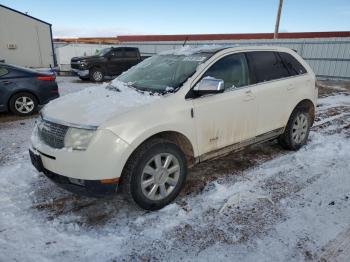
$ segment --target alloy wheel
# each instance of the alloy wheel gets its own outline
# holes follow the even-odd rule
[[[179,160],[173,155],[169,153],[162,153],[156,155],[148,161],[144,168],[142,172],[141,181],[141,186],[142,192],[147,199],[154,200],[160,200],[164,199],[169,196],[179,182],[180,172],[180,167]]]
[[[300,113],[296,118],[294,121],[292,131],[292,138],[295,143],[298,144],[302,143],[304,140],[307,134],[308,128],[308,120],[307,116],[303,113]]]
[[[97,82],[102,81],[103,76],[101,72],[100,71],[97,71],[93,72],[93,79]]]
[[[27,114],[33,111],[35,104],[32,98],[25,96],[19,96],[15,101],[15,109],[19,112],[23,114]]]

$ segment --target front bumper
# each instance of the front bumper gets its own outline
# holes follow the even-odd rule
[[[37,170],[37,171],[41,172],[52,181],[59,186],[70,192],[82,195],[96,197],[104,196],[110,194],[112,194],[116,192],[118,188],[118,179],[115,183],[106,184],[99,180],[87,180],[70,178],[65,176],[60,175],[50,171],[44,167],[41,157],[40,153],[35,153],[29,148],[29,153],[31,161],[33,165]]]
[[[81,77],[85,77],[89,76],[89,70],[72,69],[72,71],[76,74]]]
[[[71,150],[66,148],[58,149],[53,148],[41,141],[36,133],[36,129],[35,127],[31,140],[32,147],[31,148],[32,152],[40,155],[43,167],[53,173],[74,179],[89,180],[102,180],[115,179],[120,177],[124,166],[128,158],[132,151],[132,147],[130,145],[110,131],[105,129],[98,129],[91,140],[87,149],[82,151],[78,150]]]

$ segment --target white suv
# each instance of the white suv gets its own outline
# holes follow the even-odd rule
[[[306,143],[314,119],[317,95],[315,84],[315,76],[311,69],[296,52],[286,48],[274,47],[234,47],[228,48],[216,47],[186,48],[153,56],[124,73],[110,83],[87,89],[52,101],[41,111],[41,118],[33,133],[30,154],[33,165],[56,183],[69,190],[98,195],[119,189],[130,199],[146,210],[160,209],[175,199],[185,182],[188,167],[198,163],[242,148],[249,145],[277,138],[284,148],[296,150]]]

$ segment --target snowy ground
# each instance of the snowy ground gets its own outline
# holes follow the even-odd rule
[[[108,199],[94,199],[77,196],[60,189],[34,170],[29,161],[27,152],[29,137],[35,118],[0,123],[0,261],[189,261],[297,261],[320,260],[322,255],[326,253],[329,242],[350,228],[350,89],[323,87],[317,111],[317,118],[307,146],[296,152],[284,151],[274,142],[258,146],[202,164],[192,169],[185,187],[176,202],[157,212],[145,212],[131,207],[118,196]],[[62,95],[83,88],[84,84],[74,78],[59,78],[58,81]]]

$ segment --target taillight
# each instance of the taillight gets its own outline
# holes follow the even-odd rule
[[[53,75],[51,76],[38,76],[37,79],[43,81],[54,81],[55,80],[55,76]]]

